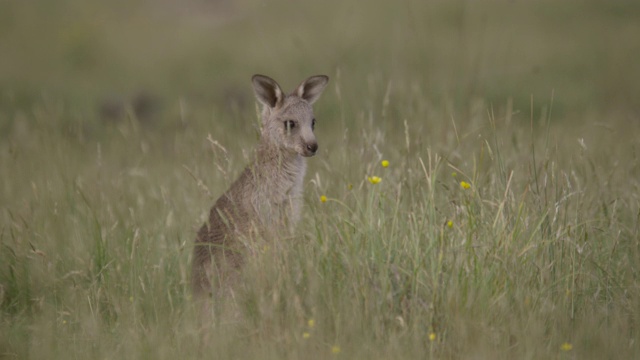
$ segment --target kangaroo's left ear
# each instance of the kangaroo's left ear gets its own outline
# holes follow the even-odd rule
[[[328,83],[330,77],[323,75],[319,75],[315,76],[311,76],[300,84],[292,94],[297,96],[305,100],[310,104],[313,104],[320,96],[324,89]]]
[[[278,108],[282,105],[284,100],[284,96],[283,92],[277,82],[271,78],[267,76],[257,74],[252,77],[252,81],[256,97],[262,104],[271,108]]]

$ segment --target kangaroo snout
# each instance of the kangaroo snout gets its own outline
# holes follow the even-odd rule
[[[312,142],[314,143],[309,143],[306,145],[306,149],[308,154],[310,154],[306,156],[311,156],[315,155],[318,149],[318,145],[317,142]]]

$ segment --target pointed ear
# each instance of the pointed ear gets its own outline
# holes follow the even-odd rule
[[[328,76],[323,75],[319,75],[310,77],[301,83],[292,94],[306,100],[309,104],[313,104],[320,96],[327,84],[329,80]]]
[[[262,104],[271,108],[275,108],[281,106],[284,99],[284,95],[280,87],[276,81],[269,77],[262,75],[257,75],[257,74],[252,77],[252,81],[256,97]]]

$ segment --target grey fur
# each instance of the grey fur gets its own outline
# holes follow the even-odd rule
[[[238,269],[242,264],[247,242],[258,236],[271,238],[285,235],[300,217],[304,176],[306,171],[306,158],[316,154],[318,146],[312,127],[315,121],[311,105],[318,99],[328,82],[328,77],[323,75],[310,77],[304,81],[289,95],[285,95],[276,81],[264,75],[253,75],[252,81],[256,97],[263,105],[261,138],[257,147],[255,161],[249,165],[231,186],[215,203],[210,212],[209,221],[199,230],[195,243],[192,266],[192,286],[195,297],[210,294],[215,287],[233,282]],[[293,121],[293,126],[288,126],[287,121]]]

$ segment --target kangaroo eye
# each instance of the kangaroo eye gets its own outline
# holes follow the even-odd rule
[[[312,124],[311,125],[313,131],[315,128],[316,121],[315,117],[312,121]]]
[[[286,130],[290,130],[294,128],[295,128],[296,124],[295,121],[291,120],[287,120],[284,122],[285,128]]]

